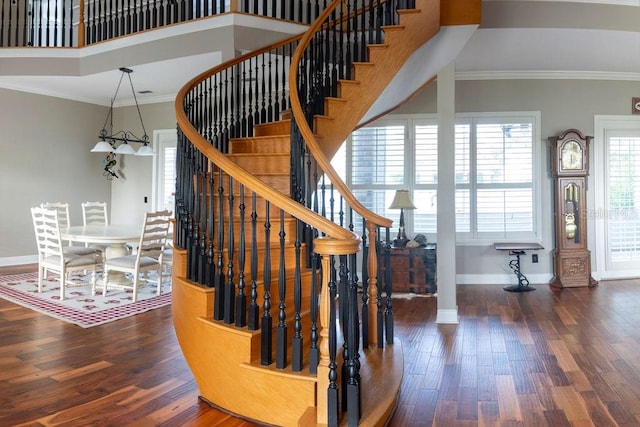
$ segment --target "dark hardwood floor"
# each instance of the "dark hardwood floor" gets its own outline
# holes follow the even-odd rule
[[[390,426],[640,426],[640,281],[602,282],[598,287],[555,290],[539,284],[536,291],[518,294],[503,291],[501,286],[471,285],[458,286],[459,325],[435,325],[436,298],[394,299],[395,330],[404,348],[405,370],[400,399]],[[0,299],[0,425],[129,426],[252,426],[247,422],[234,418],[199,401],[197,388],[180,352],[171,323],[171,308],[166,307],[87,330],[67,324]]]

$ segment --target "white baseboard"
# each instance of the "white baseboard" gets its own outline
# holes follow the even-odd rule
[[[27,255],[29,256],[5,257],[0,257],[0,267],[11,266],[30,264],[38,263],[38,255]]]
[[[437,311],[436,324],[459,324],[459,318],[458,314],[457,309],[438,309]]]

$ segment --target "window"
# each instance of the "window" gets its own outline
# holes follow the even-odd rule
[[[154,163],[153,175],[154,197],[153,203],[156,210],[168,210],[172,212],[175,210],[176,167],[177,135],[176,130],[159,130],[154,132],[154,148],[156,152]]]
[[[536,197],[535,172],[537,123],[536,116],[522,116],[510,117],[469,117],[457,119],[456,130],[456,225],[458,238],[463,240],[502,239],[514,238],[523,239],[533,239],[537,236],[536,215],[534,208]]]
[[[534,208],[538,196],[536,167],[539,149],[538,126],[538,113],[495,114],[490,115],[460,115],[456,121],[455,138],[456,223],[458,240],[470,242],[504,239],[535,239],[539,230],[538,215]],[[408,235],[420,233],[435,235],[437,223],[438,145],[438,131],[435,117],[423,115],[394,116],[353,132],[346,144],[346,155],[334,157],[335,170],[345,170],[346,182],[366,207],[397,222],[400,212],[388,209],[396,189],[408,189],[417,210],[405,212],[405,222]]]
[[[640,276],[639,262],[640,258],[640,217],[639,213],[640,201],[640,191],[637,186],[640,181],[640,117],[635,115],[611,116],[595,116],[595,125],[594,140],[591,145],[592,149],[592,163],[589,179],[592,184],[587,194],[593,193],[593,203],[587,206],[587,213],[589,246],[592,251],[592,262],[603,279],[614,279]]]
[[[611,131],[607,140],[608,145],[607,178],[608,185],[606,186],[608,207],[607,212],[606,230],[609,260],[613,263],[626,262],[637,263],[640,259],[640,219],[637,214],[640,206],[640,190],[637,184],[640,180],[640,133],[628,131]]]

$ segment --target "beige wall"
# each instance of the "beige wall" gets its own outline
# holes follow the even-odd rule
[[[118,167],[120,178],[112,181],[111,210],[112,222],[123,224],[142,224],[144,213],[153,210],[152,197],[152,173],[154,157],[126,155],[118,158]],[[176,124],[173,103],[148,104],[140,106],[141,112],[147,133],[152,143],[154,130],[167,129],[176,129]],[[120,128],[132,130],[138,136],[142,136],[139,119],[134,106],[120,108],[113,112],[117,123],[121,123]],[[136,144],[134,148],[139,148],[140,144]],[[147,202],[143,202],[146,196]]]
[[[0,197],[2,208],[0,212],[0,265],[14,264],[36,253],[35,241],[29,208],[46,201],[68,201],[71,206],[70,212],[71,222],[78,224],[82,222],[80,203],[85,200],[111,200],[110,183],[103,178],[101,159],[89,151],[97,140],[98,131],[108,110],[104,107],[8,90],[0,89]]]
[[[631,97],[640,95],[640,85],[636,82],[614,81],[566,80],[491,80],[485,81],[457,81],[456,86],[456,112],[541,111],[541,144],[543,144],[541,168],[542,176],[542,244],[546,250],[538,252],[540,260],[538,264],[532,264],[530,255],[522,259],[522,269],[533,283],[546,283],[552,276],[552,263],[551,252],[554,248],[552,182],[549,171],[547,138],[569,128],[577,128],[587,135],[594,135],[594,115],[629,115],[631,110]],[[507,266],[509,257],[494,250],[492,246],[458,246],[456,253],[457,283],[500,283],[506,280],[515,280]],[[402,113],[435,113],[436,91],[434,86],[424,90],[397,112]],[[589,223],[589,246],[594,247],[593,223]],[[594,194],[592,190],[588,194],[589,203],[593,207]],[[595,187],[591,181],[590,188]]]

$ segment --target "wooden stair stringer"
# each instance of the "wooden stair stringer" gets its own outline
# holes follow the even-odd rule
[[[314,120],[315,127],[314,132],[325,141],[322,146],[323,153],[327,158],[331,159],[347,137],[357,126],[361,119],[377,99],[413,52],[437,34],[440,28],[440,0],[417,0],[415,10],[400,10],[400,20],[399,25],[402,29],[386,30],[384,44],[378,45],[369,45],[369,61],[367,66],[355,64],[352,80],[360,83],[356,84],[344,80],[339,82],[338,96],[346,100],[345,103],[332,105],[331,117],[339,117],[341,120]]]
[[[260,334],[244,329],[232,328],[218,322],[210,321],[212,313],[213,289],[205,289],[182,280],[175,280],[172,290],[174,325],[178,339],[186,360],[195,378],[201,395],[208,401],[226,410],[243,417],[274,425],[297,425],[297,421],[309,406],[314,406],[316,393],[315,380],[301,374],[296,380],[293,376],[267,375],[266,370],[246,369],[245,365],[251,363],[253,354],[260,345]],[[285,400],[279,397],[283,393],[290,398]]]

